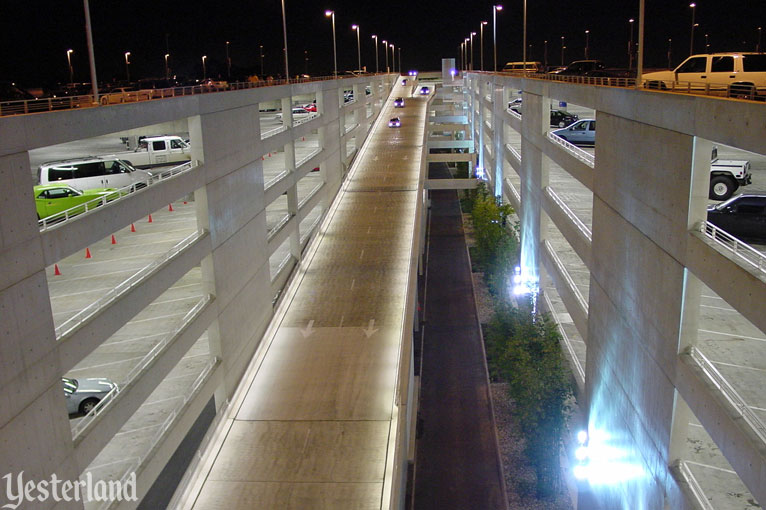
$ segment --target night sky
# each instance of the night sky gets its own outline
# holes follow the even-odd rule
[[[181,1],[147,0],[90,0],[98,78],[101,82],[126,79],[124,52],[131,51],[130,78],[164,77],[164,57],[167,44],[172,72],[190,79],[202,76],[201,55],[207,55],[208,76],[227,78],[225,41],[229,40],[233,78],[260,73],[259,45],[264,45],[264,70],[266,75],[283,74],[281,0],[242,1],[238,0]],[[354,22],[361,26],[362,64],[375,71],[374,34],[401,47],[402,69],[437,70],[442,57],[458,57],[459,43],[474,30],[475,68],[479,67],[479,27],[482,20],[489,21],[484,32],[485,69],[492,66],[492,2],[443,0],[427,2],[350,0],[287,0],[288,50],[291,74],[327,75],[332,73],[332,36],[330,20],[324,16],[325,9],[335,9],[339,72],[357,67],[356,34],[350,27]],[[89,81],[82,0],[43,1],[3,0],[0,10],[0,80],[16,81],[24,86],[49,85],[68,81],[66,50],[72,48],[75,81]],[[585,30],[590,30],[590,57],[602,59],[611,67],[628,67],[629,18],[638,18],[638,0],[624,1],[585,0],[555,1],[528,1],[528,60],[543,60],[543,41],[548,39],[548,64],[559,65],[561,58],[561,36],[565,36],[565,61],[584,58]],[[707,33],[711,51],[755,50],[759,26],[766,28],[766,0],[713,1],[698,0],[695,15],[695,52],[704,52]],[[689,54],[691,13],[688,0],[646,0],[646,67],[667,67],[668,38],[672,38],[672,65],[676,65]],[[513,0],[497,15],[498,65],[511,60],[521,60],[523,0]],[[384,53],[380,45],[380,68],[384,69]],[[638,40],[638,24],[636,20],[634,38]]]

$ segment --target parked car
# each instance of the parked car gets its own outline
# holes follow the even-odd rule
[[[152,98],[152,91],[148,90],[140,90],[130,87],[118,87],[102,94],[99,99],[101,105],[117,104],[121,103],[147,100]]]
[[[579,119],[578,115],[562,110],[555,109],[550,111],[550,126],[555,127],[560,127],[562,128],[568,126]]]
[[[522,73],[531,74],[538,73],[542,71],[542,64],[539,62],[534,62],[529,61],[525,62],[507,62],[503,68],[501,72],[510,73]]]
[[[406,85],[408,80],[406,79],[408,78],[403,78],[401,81],[401,85],[404,86]]]
[[[593,119],[584,119],[576,122],[567,127],[552,131],[553,134],[576,145],[595,145],[596,121]]]
[[[394,107],[398,108],[402,108],[405,107],[405,102],[403,98],[401,97],[399,97],[394,100]]]
[[[317,112],[317,107],[315,102],[313,102],[305,105],[303,105],[303,109],[304,109],[308,112],[313,113]]]
[[[38,168],[38,184],[68,184],[78,189],[86,190],[100,188],[120,188],[133,185],[137,188],[145,187],[151,179],[151,174],[144,170],[137,170],[127,161],[115,156],[97,156],[65,160],[45,163]]]
[[[766,53],[716,53],[712,54],[691,55],[673,70],[654,72],[641,75],[645,88],[660,89],[683,88],[688,87],[694,90],[717,90],[730,96],[738,97],[761,98],[766,94]]]
[[[709,198],[715,200],[728,200],[739,187],[751,184],[752,180],[751,163],[746,160],[723,160],[718,158],[718,147],[713,147],[711,155]]]
[[[557,109],[555,110],[550,110],[549,123],[550,127],[560,127],[562,128],[568,126],[579,119],[578,115],[566,111]],[[521,103],[517,103],[509,109],[520,116],[523,112]]]
[[[106,378],[62,378],[62,380],[67,410],[70,415],[83,414],[88,414],[105,399],[111,398],[115,394],[118,389],[117,384]]]
[[[101,188],[82,191],[65,184],[34,185],[34,196],[38,219],[42,219],[69,210],[69,217],[86,211],[85,202],[91,202],[87,208],[95,207],[103,203],[103,197],[107,202],[119,197],[119,195],[114,188]]]
[[[390,119],[388,123],[388,127],[395,127],[397,128],[401,126],[401,121],[399,117],[394,117]]]
[[[303,107],[292,107],[292,115],[293,119],[304,119],[312,114]],[[282,120],[284,115],[281,112],[277,114],[277,119]]]
[[[422,95],[427,95],[431,92],[430,91],[429,87],[425,86],[423,86],[422,88],[421,86],[420,93]]]
[[[549,74],[580,76],[604,76],[601,72],[605,69],[605,65],[600,60],[579,60],[572,62],[563,68],[558,68],[548,73]]]
[[[766,193],[748,193],[735,196],[726,201],[714,206],[709,206],[707,210],[707,221],[740,240],[766,242]]]
[[[508,108],[511,109],[515,107],[520,107],[522,104],[522,98],[518,97],[508,102]]]

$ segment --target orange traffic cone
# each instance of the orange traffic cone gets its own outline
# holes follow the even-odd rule
[[[173,203],[169,204],[168,212],[169,210],[169,212],[173,212],[174,210],[172,206],[172,204]]]
[[[130,230],[132,232],[136,232],[136,230],[134,225],[132,222]]]
[[[187,201],[183,201],[183,204],[186,205],[189,203]]]
[[[116,240],[114,235],[112,233],[111,240],[111,244],[113,245],[117,244]]]
[[[57,264],[54,264],[54,275],[59,276],[61,275],[61,273]]]
[[[262,156],[262,158],[261,156],[262,162],[265,158]]]
[[[92,258],[90,250],[86,246],[86,253],[85,258],[88,259]]]
[[[268,157],[271,157],[272,156],[270,152],[268,153]]]
[[[151,214],[149,214],[148,219],[148,223],[152,223],[153,222]]]

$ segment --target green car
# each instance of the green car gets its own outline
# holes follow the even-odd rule
[[[100,188],[81,191],[67,184],[34,185],[34,194],[38,219],[43,219],[58,214],[62,220],[66,217],[80,214],[103,203],[103,198],[109,201],[119,197],[119,193],[115,192],[115,188]],[[68,214],[59,214],[66,210]]]

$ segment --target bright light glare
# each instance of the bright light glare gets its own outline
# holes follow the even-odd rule
[[[584,446],[580,446],[582,447],[578,447],[575,451],[575,458],[579,461],[583,461],[588,458],[588,449]]]
[[[605,431],[592,430],[589,435],[584,431],[578,432],[577,439],[582,445],[575,450],[575,457],[579,463],[573,468],[573,475],[579,480],[587,481],[591,486],[602,485],[615,485],[644,476],[645,472],[641,465],[626,461],[630,456],[630,452],[621,448],[608,444],[611,438]]]
[[[579,444],[585,444],[588,438],[587,432],[584,430],[582,430],[577,433],[577,440]]]
[[[334,11],[328,10],[325,11],[325,16],[328,17],[332,16],[333,12]]]

